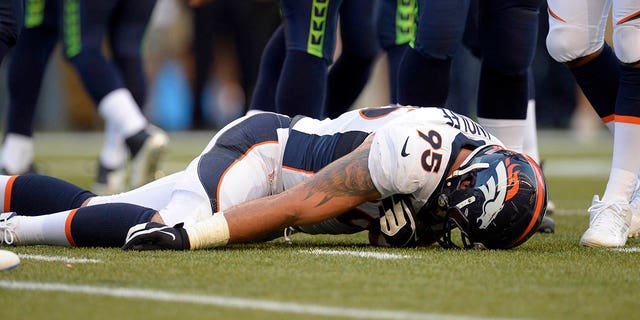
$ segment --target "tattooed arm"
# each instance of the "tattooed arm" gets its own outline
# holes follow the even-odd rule
[[[237,243],[249,241],[261,235],[271,231],[276,231],[288,226],[314,224],[339,215],[367,201],[378,199],[380,195],[373,184],[368,170],[368,156],[373,136],[370,136],[355,150],[330,164],[298,185],[280,194],[256,200],[233,207],[223,212],[229,226],[229,243]]]

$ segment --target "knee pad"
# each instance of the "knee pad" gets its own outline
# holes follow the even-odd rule
[[[640,30],[637,25],[630,24],[626,24],[619,25],[614,28],[613,37],[613,46],[616,57],[622,62],[626,64],[632,64],[640,61]]]
[[[588,55],[598,50],[603,46],[604,42],[603,36],[599,36],[589,33],[587,29],[565,23],[550,23],[549,31],[546,40],[546,44],[548,52],[553,59],[562,63],[568,62]]]

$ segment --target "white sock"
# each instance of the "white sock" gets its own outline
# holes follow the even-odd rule
[[[117,169],[125,166],[127,158],[127,150],[124,139],[116,129],[114,124],[107,122],[105,125],[105,130],[103,146],[100,155],[100,161],[103,166],[110,169]]]
[[[107,124],[112,123],[120,134],[124,137],[129,137],[146,127],[147,123],[146,119],[140,110],[128,89],[122,88],[113,91],[106,95],[100,102],[98,106],[98,112],[104,119]]]
[[[615,128],[613,153],[612,164],[612,168],[618,168],[636,173],[640,173],[640,125],[631,123],[616,122],[614,128]]]
[[[602,200],[618,202],[629,202],[633,194],[640,169],[640,157],[638,156],[640,152],[640,125],[629,123],[624,123],[615,121],[614,127],[614,142],[613,153],[610,177]]]
[[[500,119],[478,118],[478,122],[493,135],[503,142],[506,148],[512,150],[519,152],[523,152],[523,148],[526,125],[526,120]]]
[[[523,152],[525,153],[535,160],[539,165],[540,159],[538,146],[537,133],[536,121],[535,108],[535,99],[530,99],[528,102],[527,112],[527,116],[525,125],[523,145]]]
[[[71,245],[67,237],[66,230],[67,220],[72,217],[77,209],[66,211],[45,215],[37,216],[18,216],[11,219],[17,219],[17,228],[15,229],[16,235],[19,241],[17,245],[48,245],[65,246],[70,247]]]
[[[20,174],[28,171],[30,165],[32,164],[34,156],[34,145],[33,138],[28,136],[12,133],[8,133],[5,138],[0,158],[0,167],[4,168],[9,174]]]
[[[610,174],[606,189],[602,199],[605,202],[618,202],[629,203],[632,197],[637,181],[637,175],[636,173],[617,168],[612,168]]]

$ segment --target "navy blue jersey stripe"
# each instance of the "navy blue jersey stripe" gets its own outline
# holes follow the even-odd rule
[[[289,128],[290,118],[284,116],[271,113],[262,113],[251,117],[230,128],[219,136],[214,146],[205,154],[201,158],[198,164],[198,176],[209,197],[213,211],[217,211],[217,189],[223,174],[233,163],[244,155],[249,149],[258,144],[269,141],[277,141],[277,137],[276,128]]]
[[[370,133],[366,132],[358,131],[350,131],[344,133],[340,135],[336,144],[333,154],[334,154],[333,159],[337,159],[349,153],[361,145],[364,140],[368,137]]]
[[[352,131],[330,135],[322,135],[322,136],[291,130],[284,153],[283,166],[307,171],[316,172],[328,164],[352,151],[360,145],[369,134],[368,132],[356,131]]]

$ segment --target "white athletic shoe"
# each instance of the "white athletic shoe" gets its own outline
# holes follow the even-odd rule
[[[15,232],[15,229],[17,225],[17,219],[11,219],[18,215],[14,212],[9,212],[5,213],[0,213],[0,245],[11,245],[17,243],[18,239]]]
[[[631,222],[631,209],[629,203],[609,203],[600,201],[598,196],[595,194],[591,206],[588,210],[590,214],[590,223],[589,227],[583,235],[580,241],[580,245],[592,247],[617,247],[624,246],[626,242]]]
[[[628,238],[635,238],[640,237],[640,179],[637,183],[635,191],[630,202],[631,212],[631,220]]]
[[[159,162],[162,156],[165,152],[167,148],[169,140],[167,135],[161,128],[150,125],[143,131],[126,140],[131,152],[131,162],[130,183],[132,188],[138,187],[154,180],[155,180]]]
[[[631,223],[630,225],[628,237],[631,238],[639,238],[640,236],[640,208],[635,207],[637,208],[634,209],[636,210],[632,209],[632,214]]]

